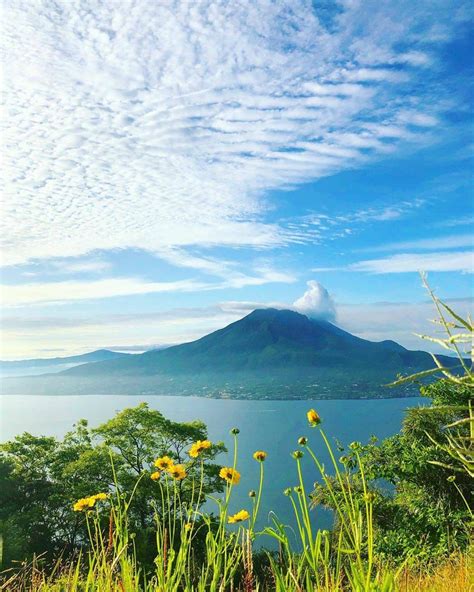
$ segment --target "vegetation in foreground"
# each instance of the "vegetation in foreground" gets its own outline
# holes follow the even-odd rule
[[[83,422],[61,442],[24,435],[2,446],[1,464],[2,498],[1,522],[7,568],[3,575],[4,590],[65,591],[271,591],[416,591],[469,590],[472,585],[469,558],[469,537],[472,526],[472,479],[474,475],[472,390],[474,385],[472,372],[461,355],[460,345],[472,338],[472,326],[435,298],[441,322],[448,335],[441,343],[458,354],[464,373],[459,377],[441,366],[433,369],[444,377],[436,383],[422,387],[422,394],[431,397],[433,406],[408,412],[401,433],[380,443],[372,441],[365,446],[355,442],[342,452],[330,443],[315,409],[308,410],[307,420],[327,448],[332,463],[323,466],[306,437],[301,437],[293,454],[299,484],[284,492],[293,508],[298,542],[294,547],[289,528],[272,515],[272,524],[259,533],[255,527],[262,499],[266,451],[256,451],[253,458],[260,466],[260,483],[249,495],[248,506],[231,515],[228,508],[234,488],[239,486],[238,457],[238,430],[234,428],[234,463],[224,468],[213,462],[224,445],[209,442],[203,423],[175,424],[143,405],[123,412],[96,430],[89,430]],[[333,509],[335,519],[333,531],[318,530],[311,517],[314,504],[323,504]],[[318,482],[312,492],[306,490],[300,461],[303,455],[311,457]],[[261,535],[271,536],[277,543],[277,552],[254,551]],[[215,504],[215,514],[202,510],[205,499]],[[15,567],[13,559],[29,557],[23,566]],[[427,372],[409,379],[423,379]]]

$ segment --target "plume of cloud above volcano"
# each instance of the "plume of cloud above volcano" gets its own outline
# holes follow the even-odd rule
[[[312,280],[307,282],[308,288],[302,296],[293,302],[292,308],[299,312],[304,314],[311,318],[315,319],[333,321],[336,319],[336,310],[334,301],[331,296],[323,285],[316,281]]]

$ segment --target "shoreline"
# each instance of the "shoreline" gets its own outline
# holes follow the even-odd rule
[[[16,396],[25,397],[49,397],[53,398],[62,397],[89,397],[93,396],[98,397],[164,397],[172,399],[178,397],[182,399],[211,400],[234,401],[262,402],[267,401],[280,402],[299,401],[306,401],[359,400],[367,401],[378,400],[409,399],[413,398],[420,399],[421,395],[410,394],[405,396],[401,395],[373,397],[374,396],[359,396],[349,397],[345,396],[317,397],[293,397],[289,398],[263,397],[257,398],[237,396],[220,396],[209,396],[170,394],[148,393],[133,394],[95,393],[69,394],[40,394],[18,393],[0,393],[0,397],[12,397]]]

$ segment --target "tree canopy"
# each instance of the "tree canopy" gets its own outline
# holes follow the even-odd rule
[[[162,488],[167,482],[161,482],[161,488],[149,477],[155,470],[153,463],[157,457],[168,456],[177,464],[186,461],[187,479],[179,482],[179,493],[174,510],[177,514],[192,498],[202,503],[206,494],[222,491],[223,481],[218,476],[220,468],[214,461],[217,455],[225,450],[223,443],[214,443],[196,459],[189,458],[187,451],[194,442],[207,439],[207,428],[201,420],[185,423],[172,421],[143,403],[135,407],[123,410],[114,417],[96,428],[91,429],[86,420],[81,420],[61,439],[25,433],[0,446],[0,525],[4,543],[4,565],[10,564],[12,560],[24,559],[38,553],[55,556],[59,553],[70,553],[79,548],[87,538],[84,515],[73,511],[73,504],[79,499],[101,491],[112,492],[128,496],[137,484],[129,511],[129,526],[137,533],[137,546],[146,548],[146,542],[154,534],[155,516],[162,511]],[[197,493],[195,485],[203,474],[203,486]]]

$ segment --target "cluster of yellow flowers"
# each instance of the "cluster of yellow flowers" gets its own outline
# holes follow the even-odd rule
[[[150,476],[152,480],[159,480],[161,476],[161,471],[168,473],[172,478],[178,481],[182,480],[187,476],[185,464],[175,464],[172,458],[168,456],[164,456],[157,459],[154,464],[158,471],[153,472]],[[207,440],[197,440],[191,447],[188,453],[190,457],[197,458],[204,451],[210,448],[212,445],[211,441]]]
[[[150,476],[152,480],[158,480],[161,476],[161,472],[166,472],[174,479],[178,481],[184,479],[187,475],[185,466],[182,464],[175,464],[172,458],[168,456],[164,456],[157,459],[154,464],[158,470],[154,472]],[[93,508],[96,502],[107,499],[107,493],[99,493],[92,496],[80,499],[73,506],[74,511],[81,511]],[[232,467],[222,467],[220,471],[219,476],[232,486],[240,483],[241,474]],[[213,446],[210,440],[197,440],[191,447],[188,453],[191,458],[197,458],[206,450]],[[229,524],[235,524],[249,519],[250,515],[247,510],[243,509],[238,512],[228,517]],[[310,409],[307,413],[307,418],[310,425],[314,427],[321,423],[321,419],[318,413],[314,409]],[[259,462],[264,462],[267,456],[267,452],[260,450],[254,451],[253,458]],[[299,443],[304,446],[308,440],[305,438],[300,438]],[[184,528],[189,531],[192,527],[191,523],[186,523]]]
[[[234,485],[239,483],[241,474],[231,467],[223,467],[220,471],[219,476],[227,482]]]
[[[79,499],[73,506],[73,511],[82,511],[88,509],[92,509],[97,501],[101,501],[107,499],[107,493],[99,493],[85,498]]]
[[[240,511],[233,515],[228,517],[228,523],[233,524],[241,522],[250,518],[250,514],[245,510],[240,510]]]
[[[212,444],[209,440],[198,440],[197,442],[192,445],[188,453],[190,457],[195,458],[196,458],[204,451],[210,448]]]
[[[164,456],[157,459],[154,464],[159,469],[166,472],[173,478],[178,481],[184,479],[187,475],[184,464],[174,464],[174,461],[168,456]],[[158,470],[150,475],[152,480],[157,480],[160,478],[161,474]]]

